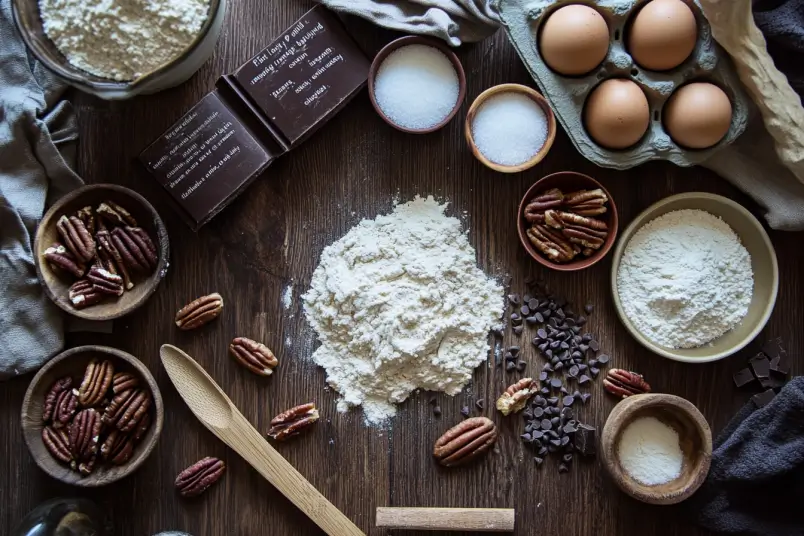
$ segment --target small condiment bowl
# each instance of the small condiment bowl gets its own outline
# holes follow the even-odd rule
[[[162,397],[155,380],[145,365],[135,357],[123,351],[103,346],[83,346],[66,350],[52,359],[39,370],[28,387],[22,404],[21,421],[23,435],[30,452],[38,466],[50,476],[65,483],[82,487],[98,487],[117,481],[131,474],[145,461],[156,445],[163,427],[164,410]],[[115,372],[130,372],[140,379],[140,387],[150,391],[153,401],[150,409],[152,420],[149,428],[145,435],[135,447],[131,458],[125,465],[113,466],[98,461],[93,472],[87,476],[82,475],[55,459],[47,449],[42,439],[44,399],[54,381],[67,376],[73,377],[73,388],[78,388],[87,366],[93,358],[112,361]]]
[[[734,354],[755,339],[766,325],[775,305],[779,284],[778,264],[774,248],[761,223],[746,209],[734,201],[718,195],[700,192],[692,192],[667,197],[652,205],[638,215],[624,231],[614,252],[610,279],[615,308],[620,319],[629,333],[644,347],[657,354],[676,361],[691,363],[705,363],[719,360]],[[699,209],[719,217],[733,229],[750,255],[754,278],[753,296],[746,316],[738,326],[707,345],[689,349],[675,349],[659,345],[638,331],[625,312],[619,295],[617,274],[624,251],[634,234],[644,225],[666,213],[684,209]]]
[[[528,189],[520,203],[517,214],[517,228],[520,241],[531,257],[541,264],[553,270],[569,272],[581,270],[590,267],[606,256],[616,240],[619,226],[617,208],[615,202],[609,191],[600,183],[587,175],[570,171],[555,173],[544,177],[535,183]],[[530,225],[524,218],[525,208],[534,196],[553,188],[558,188],[564,193],[582,190],[601,189],[608,198],[608,211],[602,216],[596,218],[605,221],[609,229],[609,233],[603,245],[592,255],[588,257],[582,257],[567,263],[556,263],[549,260],[536,249],[527,237],[527,231]]]
[[[701,413],[692,403],[678,396],[666,394],[644,394],[629,397],[615,406],[605,423],[601,438],[600,452],[604,465],[612,478],[621,490],[635,499],[649,504],[662,505],[676,504],[690,497],[703,483],[709,471],[712,452],[712,439],[710,427]],[[683,453],[683,462],[681,476],[670,482],[654,486],[647,486],[637,481],[628,474],[621,464],[618,453],[620,440],[625,429],[635,420],[642,417],[654,417],[672,428],[678,433],[680,446]]]
[[[155,291],[167,272],[169,256],[169,243],[167,231],[162,220],[152,205],[139,194],[125,187],[109,184],[94,184],[82,187],[69,193],[56,202],[43,217],[36,232],[33,249],[37,274],[48,296],[62,309],[73,316],[94,321],[110,320],[121,317],[133,311],[143,304]],[[73,214],[83,207],[90,206],[94,207],[109,199],[127,209],[153,240],[159,257],[156,268],[149,276],[136,280],[135,286],[118,298],[113,298],[82,309],[75,309],[68,298],[68,290],[74,280],[72,276],[58,274],[42,256],[45,250],[56,242],[61,242],[56,223],[62,215]]]
[[[465,73],[461,63],[455,53],[442,43],[433,39],[419,36],[405,36],[392,41],[380,50],[375,57],[370,67],[368,78],[369,97],[375,110],[386,123],[400,131],[413,134],[426,134],[439,130],[452,120],[460,108],[465,98],[466,92],[466,82]],[[377,74],[382,63],[392,52],[409,45],[426,45],[437,49],[445,55],[452,64],[458,76],[459,82],[459,94],[455,106],[447,117],[439,123],[426,129],[409,129],[394,123],[382,110],[376,101],[374,85]]]
[[[517,173],[531,168],[542,161],[552,147],[556,134],[556,121],[555,116],[547,101],[543,96],[533,89],[523,85],[509,83],[491,87],[480,94],[471,105],[466,117],[464,129],[466,139],[474,156],[487,167],[493,170],[504,173]],[[544,112],[547,120],[547,136],[543,146],[532,158],[527,161],[515,166],[504,165],[495,163],[484,156],[475,143],[472,132],[472,124],[481,105],[490,97],[504,92],[513,92],[522,94],[528,97],[538,104]]]

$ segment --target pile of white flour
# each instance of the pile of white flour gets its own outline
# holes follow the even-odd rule
[[[45,33],[71,64],[94,75],[119,81],[132,80],[164,65],[180,55],[196,38],[207,19],[210,5],[209,0],[38,0]]]
[[[618,292],[626,315],[640,332],[658,344],[673,348],[695,348],[711,342],[738,325],[747,313],[753,294],[753,273],[749,254],[729,225],[721,219],[701,210],[677,210],[656,218],[644,226],[633,236],[625,249],[617,275]]]
[[[339,411],[362,404],[368,423],[378,423],[396,414],[395,404],[403,401],[416,389],[443,391],[451,395],[457,394],[471,378],[473,369],[488,358],[488,331],[500,325],[503,308],[503,288],[477,268],[475,254],[458,219],[445,216],[446,204],[438,204],[432,197],[416,199],[397,206],[391,214],[363,221],[323,251],[308,292],[302,296],[306,315],[322,343],[312,356],[315,362],[326,369],[329,384],[340,393]]]

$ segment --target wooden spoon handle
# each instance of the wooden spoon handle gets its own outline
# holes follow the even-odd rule
[[[482,532],[513,532],[515,523],[515,511],[510,509],[458,508],[420,508],[378,507],[376,511],[376,527],[392,529],[427,530],[475,531]]]

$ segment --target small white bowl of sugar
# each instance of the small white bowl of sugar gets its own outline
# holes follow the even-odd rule
[[[448,47],[432,39],[418,36],[405,36],[389,43],[376,56],[369,71],[369,93],[372,104],[382,119],[398,130],[409,133],[422,134],[433,132],[443,127],[454,117],[464,100],[466,88],[465,74],[458,58]]]
[[[601,454],[604,464],[612,478],[622,491],[643,502],[660,505],[676,504],[690,497],[700,486],[708,474],[712,451],[711,431],[704,417],[692,403],[678,396],[666,394],[646,394],[627,397],[614,408],[607,419],[601,438]]]

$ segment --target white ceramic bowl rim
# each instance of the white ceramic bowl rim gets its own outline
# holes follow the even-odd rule
[[[635,338],[638,342],[654,353],[675,361],[700,364],[714,362],[730,356],[742,349],[755,339],[764,328],[772,314],[777,297],[779,284],[779,272],[777,256],[767,233],[760,222],[744,207],[735,201],[719,195],[702,192],[690,192],[674,195],[664,198],[651,205],[637,215],[623,232],[614,250],[611,274],[611,289],[618,316],[623,324],[630,333],[639,333],[642,338]],[[737,344],[724,350],[705,357],[690,357],[678,355],[671,349],[654,343],[637,329],[625,314],[621,303],[617,286],[617,271],[622,254],[627,244],[625,237],[629,236],[629,241],[636,226],[642,227],[649,221],[640,222],[645,216],[659,205],[663,205],[681,199],[692,199],[692,198],[712,200],[732,207],[752,222],[768,244],[771,244],[769,257],[772,267],[772,281],[771,296],[754,328]]]

